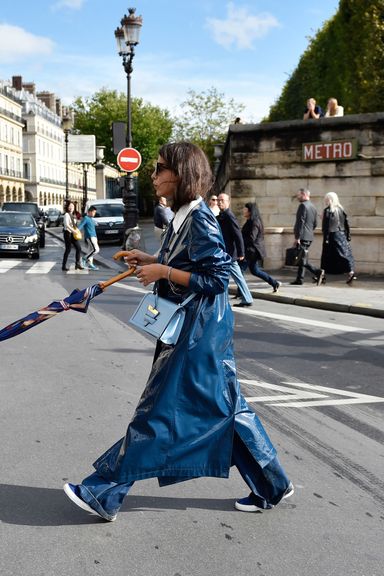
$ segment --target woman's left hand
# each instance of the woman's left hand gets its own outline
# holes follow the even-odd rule
[[[136,275],[140,282],[145,286],[160,279],[163,279],[167,277],[168,267],[162,264],[156,264],[150,264],[137,268],[137,272]]]

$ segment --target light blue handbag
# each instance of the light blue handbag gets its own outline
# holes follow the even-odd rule
[[[177,304],[161,297],[159,297],[157,293],[151,292],[144,296],[129,321],[133,325],[166,344],[175,345],[179,337],[185,318],[185,305],[193,299],[197,294],[193,293],[189,296],[181,303]]]

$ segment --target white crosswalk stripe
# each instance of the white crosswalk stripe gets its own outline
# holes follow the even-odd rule
[[[11,270],[21,271],[27,274],[38,274],[42,275],[47,274],[53,269],[56,271],[61,271],[61,262],[55,261],[48,261],[40,260],[36,262],[33,262],[27,259],[21,260],[5,259],[0,261],[0,274],[9,272]],[[76,270],[74,265],[70,265],[70,269],[66,274],[88,274],[91,272],[87,269],[83,270]]]
[[[23,262],[20,260],[3,260],[5,261],[0,261],[0,273],[5,273],[9,271],[11,269],[17,266]]]
[[[35,263],[25,272],[28,274],[45,274],[49,272],[57,263],[56,261],[40,261]]]

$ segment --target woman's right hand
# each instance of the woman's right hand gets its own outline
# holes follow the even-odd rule
[[[121,251],[114,255],[114,259],[116,257],[118,258],[123,257],[126,262],[131,266],[141,266],[157,262],[157,258],[142,251],[135,249],[128,251]]]

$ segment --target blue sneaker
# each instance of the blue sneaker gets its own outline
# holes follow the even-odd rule
[[[93,270],[99,270],[99,267],[95,266],[93,263],[89,263],[88,265],[88,269]]]
[[[90,513],[98,516],[104,520],[111,521],[116,520],[117,515],[112,516],[110,519],[105,518],[79,497],[75,494],[76,486],[70,483],[66,483],[63,488],[66,495],[68,496],[70,500],[80,508]]]
[[[245,512],[256,512],[261,510],[260,506],[257,505],[257,499],[255,495],[251,492],[246,498],[240,499],[235,502],[235,509]],[[281,499],[282,500],[289,497],[293,495],[294,491],[294,487],[292,483],[290,483],[284,494]]]

